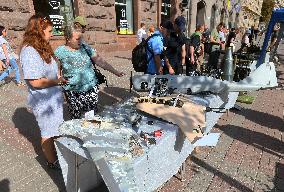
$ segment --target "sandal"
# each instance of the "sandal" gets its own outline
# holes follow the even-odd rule
[[[26,84],[20,81],[21,82],[16,83],[17,86],[26,86]]]
[[[51,169],[57,170],[61,170],[61,168],[58,160],[54,161],[56,162],[50,163],[47,161],[47,166]]]

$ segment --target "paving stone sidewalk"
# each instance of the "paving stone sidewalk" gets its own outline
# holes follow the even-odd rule
[[[187,191],[284,191],[284,168],[283,117],[284,92],[280,89],[276,90],[264,90],[252,93],[256,98],[255,102],[251,105],[242,104],[243,109],[240,111],[231,111],[228,116],[224,114],[214,129],[222,134],[217,146],[213,148],[201,148],[200,152],[190,157],[186,162],[186,172],[185,181],[181,182],[179,178],[179,174],[173,177],[158,190],[162,192]],[[15,86],[13,81],[0,86],[0,104],[1,108],[0,119],[0,192],[27,191],[27,192],[50,191],[65,191],[64,185],[62,177],[58,172],[54,172],[47,169],[40,147],[40,136],[36,121],[26,105],[27,92],[25,88]],[[117,52],[106,55],[107,60],[126,73],[125,77],[117,78],[109,73],[105,73],[109,78],[109,87],[101,89],[100,96],[100,106],[109,105],[113,104],[136,93],[129,94],[129,80],[131,67],[130,60],[130,52]],[[279,66],[278,71],[280,83],[284,83],[284,66]]]
[[[231,110],[228,116],[224,114],[213,130],[222,133],[221,137],[216,147],[213,148],[209,147],[201,148],[200,152],[189,157],[186,162],[186,172],[185,181],[181,182],[179,173],[173,177],[158,191],[161,192],[171,192],[175,191],[192,192],[240,191],[241,192],[264,191],[270,191],[279,192],[284,191],[284,137],[283,132],[284,128],[283,124],[284,108],[284,95],[283,88],[271,90],[263,90],[248,94],[257,97],[252,105],[242,104],[238,104],[242,107],[242,111]],[[284,80],[284,54],[283,56],[284,45],[281,43],[278,53],[281,65],[277,66],[277,73],[280,86],[283,86]]]

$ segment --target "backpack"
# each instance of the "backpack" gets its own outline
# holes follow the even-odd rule
[[[148,42],[152,37],[157,36],[161,36],[158,34],[153,34],[145,40],[143,39],[141,43],[134,48],[132,52],[132,61],[133,67],[136,72],[146,72],[148,63],[152,58],[154,54],[149,48],[148,46]],[[148,59],[147,53],[147,50],[153,55]]]
[[[201,39],[200,39],[202,34],[200,32],[196,32],[192,34],[190,38],[190,46],[191,44],[194,48],[194,53],[196,56],[200,56],[202,51],[201,43]],[[195,47],[193,43],[193,38],[195,37],[198,36],[200,40],[198,45]]]

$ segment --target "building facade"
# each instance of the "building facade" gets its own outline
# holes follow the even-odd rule
[[[187,1],[189,3],[186,5],[183,4],[182,14],[187,18],[188,22],[188,33],[189,35],[194,32],[195,29],[198,24],[205,24],[211,30],[217,26],[220,22],[224,22],[226,26],[230,28],[233,27],[238,27],[238,23],[240,20],[240,2],[236,0],[217,0],[213,1],[197,0],[190,0],[192,1]]]
[[[162,10],[157,10],[158,2],[161,6],[161,1],[153,0],[71,0],[26,0],[28,1],[16,0],[12,1],[8,0],[0,0],[0,24],[8,28],[8,38],[14,48],[18,48],[21,42],[25,27],[30,16],[36,13],[40,13],[44,15],[49,15],[54,25],[54,32],[55,36],[52,41],[53,48],[60,44],[64,43],[63,30],[62,25],[72,19],[77,15],[81,15],[85,16],[89,24],[84,35],[85,40],[92,45],[95,45],[97,49],[106,50],[110,51],[111,50],[127,48],[136,44],[136,39],[134,33],[138,30],[139,26],[142,21],[149,25],[152,24],[156,25],[159,18],[157,12]]]
[[[284,0],[275,0],[275,7],[279,8],[283,8],[284,6]]]
[[[183,15],[187,21],[187,36],[193,33],[197,24],[206,24],[211,29],[217,26],[219,22],[223,22],[230,27],[246,27],[257,24],[260,15],[262,0],[217,0],[213,1],[197,0],[28,0],[24,1],[20,0],[0,0],[0,23],[9,29],[9,40],[15,48],[20,46],[25,27],[30,16],[36,13],[41,13],[50,17],[54,24],[54,34],[56,34],[52,42],[53,48],[64,43],[62,25],[67,22],[71,22],[74,17],[78,15],[82,15],[86,17],[89,24],[84,37],[86,41],[100,50],[115,51],[113,50],[132,49],[136,43],[136,32],[139,28],[141,22],[145,22],[147,26],[151,25],[158,26],[161,21],[165,19],[169,19],[173,21],[178,15]]]
[[[241,21],[240,19],[239,26],[241,27],[248,28],[252,26],[258,27],[259,23],[259,20],[261,16],[261,12],[263,1],[264,0],[241,0],[241,5],[240,16],[242,19]]]

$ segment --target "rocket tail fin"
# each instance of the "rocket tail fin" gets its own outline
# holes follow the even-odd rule
[[[277,87],[278,85],[277,80],[275,67],[273,62],[268,62],[266,63],[261,65],[253,71],[251,72],[249,76],[237,83],[237,84],[242,85],[248,85],[255,86],[261,88]]]

